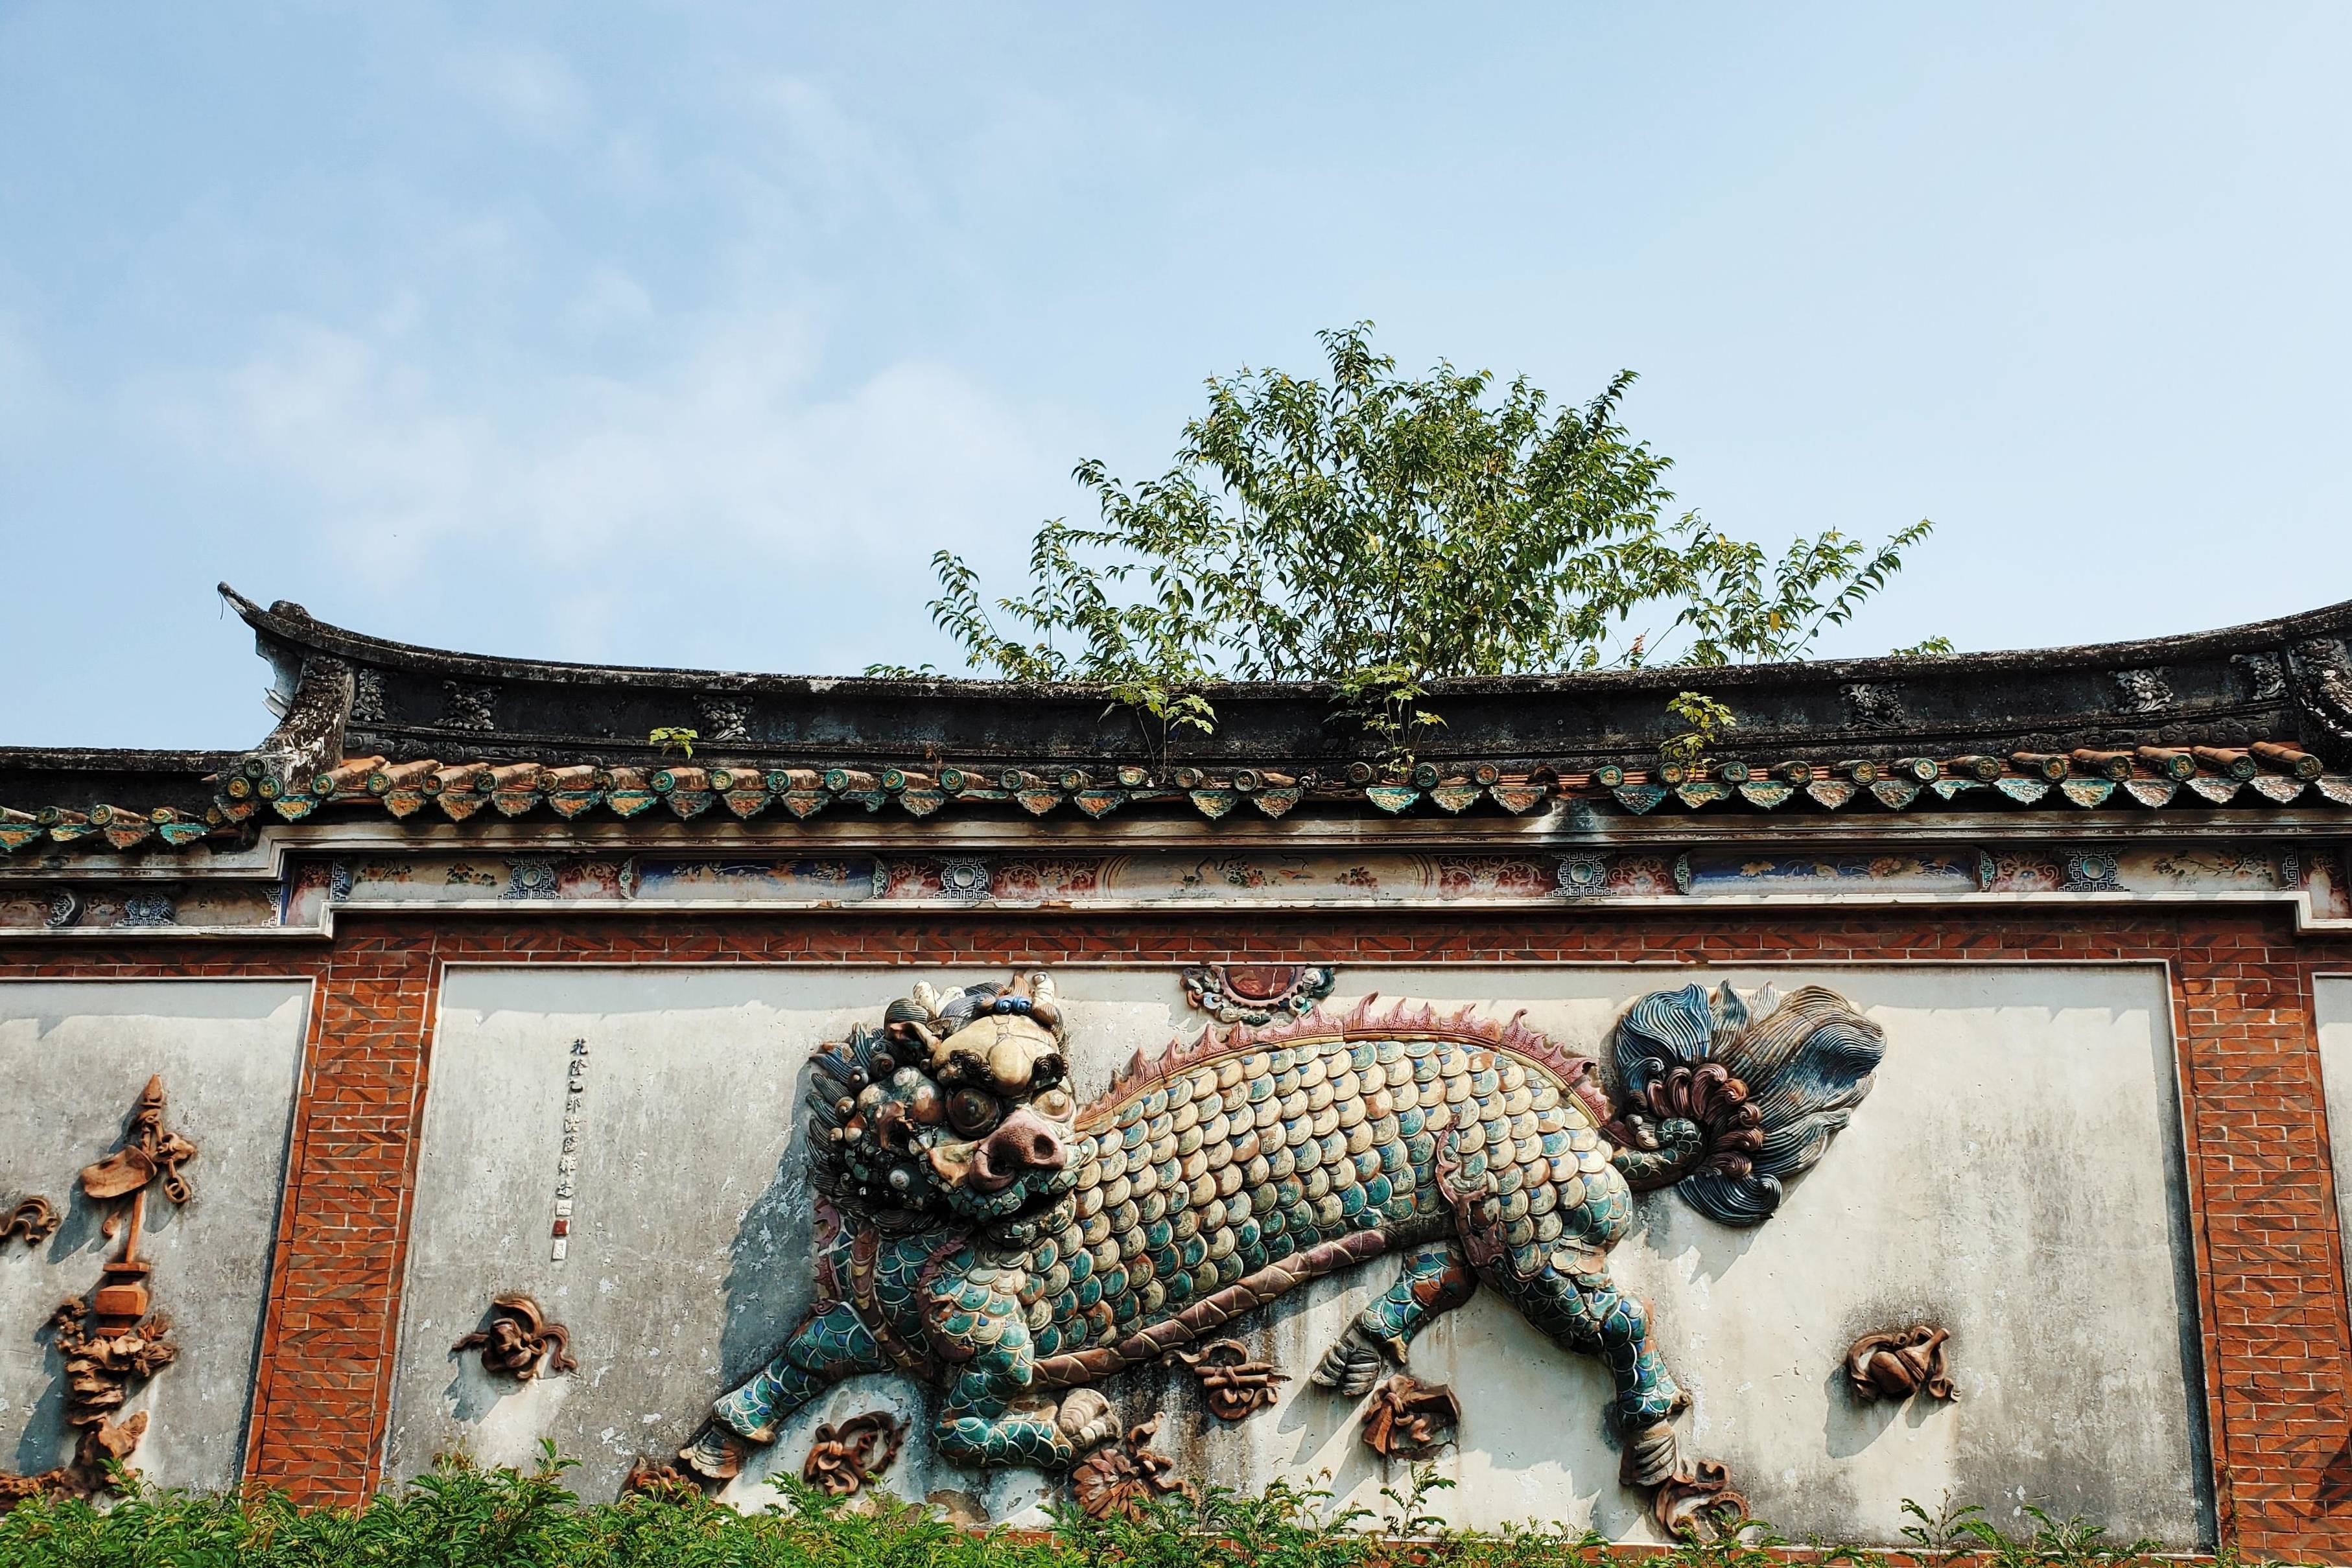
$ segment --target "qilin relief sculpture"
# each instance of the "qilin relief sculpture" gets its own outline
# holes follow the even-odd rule
[[[933,1382],[942,1396],[931,1438],[950,1462],[1067,1469],[1119,1435],[1097,1383],[1189,1346],[1306,1282],[1396,1251],[1404,1268],[1320,1360],[1313,1381],[1357,1396],[1406,1364],[1412,1338],[1437,1315],[1491,1288],[1563,1349],[1598,1358],[1611,1375],[1625,1482],[1650,1488],[1701,1479],[1680,1458],[1673,1421],[1688,1402],[1653,1341],[1647,1310],[1612,1281],[1608,1253],[1631,1223],[1633,1191],[1666,1187],[1727,1224],[1756,1224],[1772,1214],[1786,1178],[1814,1163],[1866,1092],[1885,1045],[1880,1031],[1832,992],[1685,988],[1643,998],[1622,1020],[1613,1046],[1617,1104],[1592,1060],[1570,1055],[1519,1022],[1364,1001],[1343,1018],[1311,1012],[1258,1030],[1243,1026],[1133,1063],[1097,1102],[1081,1108],[1068,1086],[1064,1019],[1047,975],[940,993],[922,985],[813,1063],[809,1176],[821,1197],[818,1302],[771,1362],[723,1398],[681,1458],[711,1479],[737,1474],[747,1445],[772,1442],[780,1421],[841,1378],[895,1368]],[[1160,1471],[1130,1453],[1127,1484]]]

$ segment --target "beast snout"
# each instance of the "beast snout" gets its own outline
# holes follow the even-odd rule
[[[1059,1130],[1024,1107],[1018,1107],[980,1143],[972,1156],[968,1181],[974,1189],[986,1194],[1003,1190],[1029,1171],[1057,1171],[1065,1168],[1068,1156],[1066,1143]]]

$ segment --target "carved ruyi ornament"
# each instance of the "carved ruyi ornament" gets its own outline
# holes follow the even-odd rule
[[[1900,1402],[1922,1391],[1937,1401],[1956,1401],[1957,1390],[1948,1367],[1945,1348],[1950,1338],[1948,1332],[1923,1322],[1903,1330],[1876,1333],[1860,1337],[1848,1350],[1845,1365],[1848,1380],[1858,1396],[1866,1401],[1880,1399]]]
[[[1726,1466],[1715,1461],[1700,1460],[1690,1471],[1677,1473],[1658,1486],[1652,1498],[1652,1514],[1661,1528],[1671,1535],[1700,1535],[1703,1530],[1717,1540],[1732,1538],[1751,1521],[1748,1499],[1731,1485]]]
[[[109,1464],[127,1465],[149,1425],[145,1411],[117,1420],[135,1385],[151,1378],[178,1357],[166,1315],[150,1311],[149,1264],[139,1257],[148,1187],[159,1184],[174,1205],[187,1203],[193,1193],[182,1167],[197,1155],[194,1144],[163,1126],[167,1100],[159,1076],[150,1078],[134,1104],[123,1141],[116,1150],[79,1173],[83,1191],[94,1204],[108,1205],[102,1234],[123,1237],[119,1253],[102,1264],[100,1281],[86,1299],[65,1301],[53,1313],[48,1325],[64,1364],[66,1423],[80,1432],[72,1458],[65,1465],[34,1476],[0,1476],[0,1510],[31,1496],[92,1496],[110,1489]],[[9,1223],[38,1203],[33,1221],[55,1229],[55,1211],[44,1199],[21,1204]]]
[[[1189,967],[1183,971],[1182,981],[1189,1005],[1223,1023],[1264,1026],[1280,1018],[1304,1017],[1331,993],[1336,982],[1336,971],[1332,967],[1287,964],[1221,963]]]
[[[1082,1511],[1091,1518],[1141,1518],[1152,1500],[1173,1496],[1193,1499],[1197,1494],[1191,1482],[1173,1478],[1174,1461],[1150,1448],[1162,1417],[1157,1414],[1125,1435],[1093,1450],[1072,1472],[1073,1495]]]
[[[568,1332],[562,1324],[549,1322],[532,1296],[509,1292],[493,1298],[487,1325],[464,1336],[452,1346],[453,1354],[478,1350],[484,1371],[527,1382],[548,1373],[562,1374],[576,1370],[578,1363],[568,1354]]]
[[[1172,1355],[1194,1375],[1210,1412],[1220,1419],[1234,1423],[1274,1405],[1278,1397],[1278,1385],[1290,1380],[1269,1362],[1250,1359],[1248,1347],[1239,1340],[1223,1339],[1212,1342],[1196,1352],[1178,1350]]]
[[[886,1411],[875,1411],[849,1418],[837,1426],[820,1426],[803,1469],[803,1480],[831,1496],[851,1496],[888,1469],[898,1454],[908,1429],[905,1423]]]
[[[693,1478],[675,1467],[642,1458],[635,1462],[623,1479],[620,1490],[623,1497],[640,1496],[682,1501],[700,1500],[705,1494]]]
[[[1387,1380],[1375,1390],[1363,1418],[1361,1435],[1366,1444],[1385,1458],[1416,1460],[1427,1458],[1454,1440],[1461,1417],[1459,1403],[1450,1387],[1424,1383],[1401,1374]]]
[[[50,1200],[44,1196],[34,1195],[18,1201],[0,1221],[0,1243],[13,1237],[20,1237],[27,1249],[37,1249],[58,1230],[61,1223],[61,1217]]]

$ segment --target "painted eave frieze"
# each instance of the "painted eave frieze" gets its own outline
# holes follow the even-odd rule
[[[2123,900],[2285,902],[2304,927],[2347,920],[2344,842],[2352,821],[2352,602],[2279,622],[2151,642],[1941,659],[1861,661],[1705,671],[1739,722],[1703,766],[1663,764],[1664,696],[1698,676],[1677,670],[1444,683],[1445,752],[1388,767],[1328,724],[1328,694],[1314,686],[1220,688],[1220,731],[1178,757],[1150,755],[1097,691],[971,682],[837,681],[549,664],[419,649],[340,630],[285,602],[265,609],[224,589],[277,673],[277,727],[244,753],[0,751],[0,929],[16,937],[140,928],[173,935],[326,935],[338,912],[1267,908]],[[640,738],[663,727],[694,730],[693,756],[667,755]]]

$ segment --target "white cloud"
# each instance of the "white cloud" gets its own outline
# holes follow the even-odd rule
[[[594,269],[572,298],[569,311],[570,319],[580,329],[593,335],[643,326],[653,321],[654,304],[646,289],[625,271],[608,266]]]
[[[488,47],[469,50],[448,59],[444,69],[447,80],[526,133],[545,141],[567,141],[586,124],[590,110],[589,94],[578,78],[561,57],[543,50]]]
[[[1020,538],[1061,495],[1072,442],[1045,416],[1004,406],[950,367],[914,359],[887,365],[838,390],[818,391],[819,347],[803,315],[783,311],[712,319],[673,357],[637,378],[541,375],[522,384],[461,384],[404,355],[410,342],[301,323],[282,327],[269,347],[224,376],[146,387],[139,405],[194,454],[254,470],[324,539],[380,583],[431,571],[442,549],[462,542],[471,570],[541,574],[549,561],[572,561],[609,581],[616,551],[631,544],[724,550],[745,570],[901,569],[941,543],[971,550],[978,539]]]
[[[30,455],[39,448],[46,430],[56,421],[63,397],[43,360],[17,320],[5,312],[0,312],[0,457],[17,453]]]

